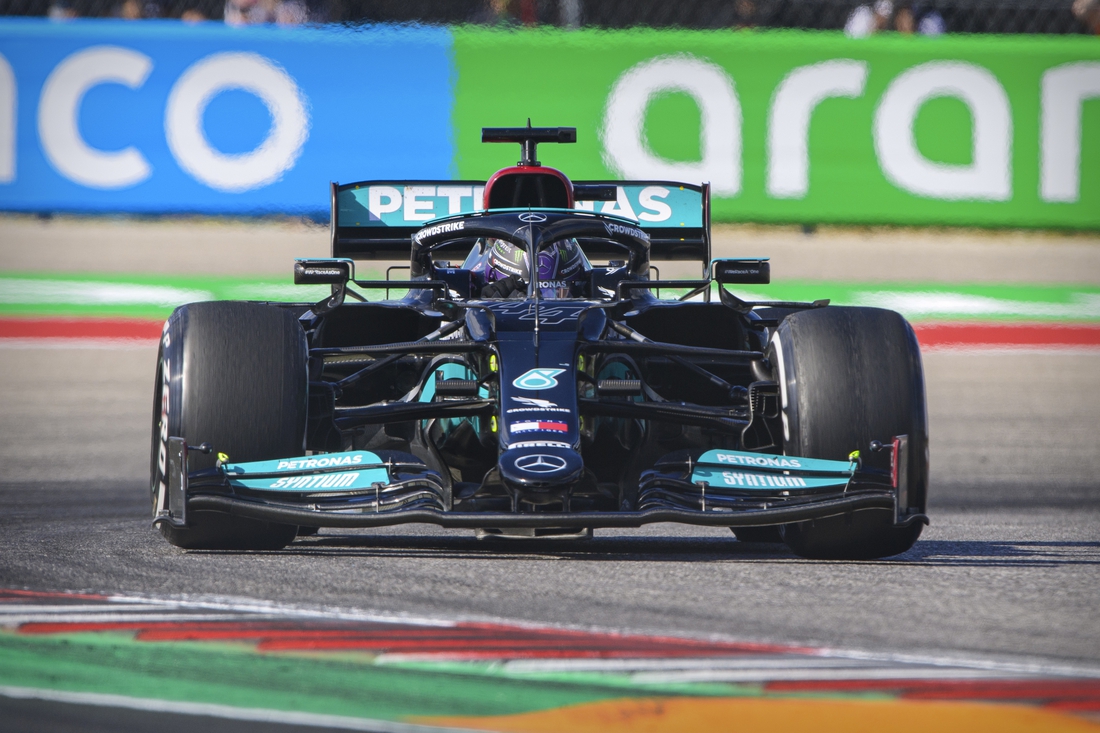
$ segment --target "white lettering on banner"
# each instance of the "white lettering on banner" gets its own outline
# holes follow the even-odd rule
[[[397,188],[390,186],[370,186],[368,192],[368,210],[372,220],[380,220],[383,214],[392,213],[400,210],[402,205],[402,194]]]
[[[668,196],[669,189],[658,186],[643,187],[639,194],[639,203],[642,208],[647,210],[640,213],[637,218],[644,221],[655,222],[666,221],[671,218],[672,210],[668,204],[660,200]]]
[[[336,466],[361,464],[364,458],[360,453],[352,456],[342,455],[328,456],[320,458],[311,458],[291,460],[282,460],[278,462],[276,470],[303,470]]]
[[[136,90],[144,84],[153,66],[148,56],[129,49],[111,46],[96,46],[72,54],[57,65],[46,80],[41,93],[38,111],[38,129],[45,157],[61,175],[79,184],[95,189],[117,189],[132,186],[145,180],[151,175],[151,167],[145,157],[133,146],[110,152],[91,148],[82,137],[79,127],[79,111],[84,96],[93,87],[114,82]]]
[[[667,197],[670,192],[667,188],[659,186],[650,186],[642,188],[639,194],[639,204],[645,211],[636,215],[623,186],[618,186],[616,190],[616,200],[602,203],[600,213],[607,213],[617,215],[622,217],[653,222],[666,221],[671,218],[672,210],[670,206],[659,199]],[[595,213],[595,201],[575,201],[574,209]]]
[[[753,465],[780,468],[800,468],[801,464],[797,459],[762,455],[758,456],[747,456],[732,454],[718,453],[716,456],[719,463],[732,463],[740,465]]]
[[[449,222],[432,226],[417,232],[414,238],[418,244],[424,239],[440,234],[453,232],[463,230],[465,226],[465,221],[458,221],[456,222]]]
[[[637,221],[637,217],[622,186],[616,186],[616,201],[611,201],[603,202],[601,208],[601,213],[611,214]]]
[[[0,53],[0,183],[9,183],[15,179],[16,139],[17,88],[14,74],[10,65],[6,58]]]
[[[271,60],[254,53],[215,53],[197,62],[184,71],[170,92],[165,115],[165,130],[169,147],[181,168],[208,187],[227,192],[243,192],[275,182],[294,166],[308,137],[310,123],[305,102],[294,79]],[[223,154],[211,145],[203,130],[203,116],[207,106],[219,92],[237,88],[254,94],[264,102],[273,120],[272,128],[265,140],[255,150],[242,154]]]
[[[1082,103],[1087,99],[1100,97],[1100,62],[1075,62],[1051,68],[1043,74],[1041,93],[1040,147],[1040,196],[1046,202],[1077,202],[1080,195],[1080,164]]]
[[[721,67],[687,54],[655,58],[641,63],[626,71],[614,84],[608,99],[601,132],[606,167],[628,178],[663,178],[700,183],[709,180],[716,195],[733,196],[741,190],[741,110],[733,81]],[[660,158],[649,149],[645,141],[644,124],[647,109],[651,100],[661,94],[674,91],[686,93],[694,99],[701,112],[700,130],[702,158],[699,162],[678,162]]]
[[[404,220],[409,221],[427,221],[435,217],[433,200],[422,200],[421,197],[435,197],[435,186],[405,186],[403,195],[404,207]]]
[[[873,127],[875,148],[880,167],[888,180],[899,188],[919,196],[948,200],[1010,200],[1012,193],[1011,170],[1012,122],[1007,95],[995,76],[984,68],[970,63],[934,61],[913,67],[898,75],[886,89],[875,112]],[[913,126],[917,114],[924,103],[936,97],[955,97],[966,103],[972,118],[972,162],[967,165],[944,164],[926,159],[917,148]]]
[[[621,235],[630,236],[643,241],[649,241],[649,235],[642,230],[632,227],[622,225],[612,222],[604,222],[605,229],[609,235],[613,236],[617,234]]]
[[[793,69],[780,83],[773,95],[768,118],[768,133],[767,194],[775,198],[804,198],[808,191],[809,153],[809,129],[813,111],[823,100],[834,97],[860,97],[863,93],[868,72],[868,64],[863,61],[837,59]]]
[[[342,488],[353,485],[360,475],[357,471],[352,473],[336,473],[286,477],[278,479],[271,484],[270,488],[315,489]]]
[[[722,473],[724,483],[731,486],[748,487],[802,488],[807,486],[805,480],[799,477],[766,474],[766,475],[726,471]]]
[[[448,199],[448,215],[452,215],[462,213],[461,199],[465,198],[473,198],[473,191],[472,187],[466,186],[441,186],[437,188],[437,195]]]

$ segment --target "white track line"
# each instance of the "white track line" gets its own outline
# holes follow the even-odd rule
[[[64,703],[155,712],[214,717],[224,719],[382,733],[468,733],[469,729],[448,728],[345,716],[285,711],[257,708],[243,708],[218,704],[192,703],[97,693],[59,691],[35,688],[0,686],[0,696],[16,699],[31,699]]]

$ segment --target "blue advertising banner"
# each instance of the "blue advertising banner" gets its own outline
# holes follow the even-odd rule
[[[0,19],[0,210],[81,211],[328,214],[328,181],[419,177],[445,179],[453,176],[454,147],[452,142],[453,70],[450,33],[443,29],[380,27],[354,28],[235,28],[213,23],[188,25],[173,21],[75,21],[59,23],[38,19]]]

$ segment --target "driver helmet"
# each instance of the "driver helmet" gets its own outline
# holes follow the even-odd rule
[[[582,288],[591,266],[575,239],[560,240],[545,248],[538,255],[538,287],[543,298],[566,298],[583,296]],[[490,283],[514,276],[527,283],[531,276],[527,253],[524,248],[503,240],[491,240],[485,269],[486,281]]]

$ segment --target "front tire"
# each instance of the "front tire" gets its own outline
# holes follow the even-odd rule
[[[177,307],[166,324],[159,354],[154,407],[151,470],[154,507],[166,481],[164,458],[168,436],[184,437],[190,446],[210,442],[215,454],[189,453],[189,471],[214,467],[217,451],[227,454],[233,462],[257,461],[303,455],[307,415],[307,346],[303,330],[292,313],[281,308],[246,302],[204,302]],[[170,544],[187,549],[280,549],[293,541],[299,531],[296,526],[244,518],[216,512],[189,512],[187,527],[176,527],[162,521],[160,531]]]
[[[924,514],[928,477],[928,436],[923,373],[919,348],[912,328],[899,313],[875,308],[826,307],[794,313],[782,321],[772,339],[768,352],[782,388],[785,454],[845,461],[851,451],[859,449],[865,465],[888,469],[890,460],[885,451],[875,454],[868,450],[872,440],[886,442],[897,435],[909,435],[908,507],[901,507],[902,512]],[[892,511],[868,510],[787,525],[782,528],[783,541],[799,556],[816,559],[872,559],[900,554],[913,547],[924,525],[917,521],[896,527]]]

